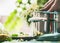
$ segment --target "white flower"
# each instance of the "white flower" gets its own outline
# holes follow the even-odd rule
[[[37,4],[37,0],[30,0],[30,3],[32,4],[36,3],[34,4]]]
[[[23,11],[22,8],[18,8],[17,11],[19,13]]]
[[[26,4],[26,9],[30,9],[32,7],[28,4]]]
[[[24,4],[20,4],[20,8],[24,8],[26,6]]]
[[[28,4],[28,0],[22,0],[22,3],[26,4],[27,2]]]

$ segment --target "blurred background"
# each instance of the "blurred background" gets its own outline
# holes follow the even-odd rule
[[[19,32],[30,33],[32,30],[31,30],[29,25],[30,25],[30,22],[27,20],[32,17],[32,14],[31,14],[32,12],[36,11],[43,7],[44,4],[47,2],[47,0],[0,0],[0,21],[8,32],[9,31],[10,33],[19,33]],[[15,32],[14,32],[15,31]],[[29,32],[30,31],[30,32]]]
[[[40,9],[44,7],[44,5],[48,0],[0,0],[0,36],[1,34],[6,34],[13,37],[31,37],[31,36],[37,36],[37,35],[39,36],[39,35],[43,35],[44,34],[44,30],[47,27],[45,25],[44,22],[37,22],[37,23],[32,23],[32,22],[29,22],[29,19],[33,17],[42,17],[44,19],[44,15],[40,14],[40,13],[34,13],[35,11],[40,11]],[[60,15],[58,15],[58,21],[60,21],[59,18],[60,18]],[[58,23],[57,27],[60,27],[60,23]],[[0,38],[0,39],[3,39],[3,38]],[[16,39],[15,41],[17,41]],[[18,41],[20,41],[19,39]],[[40,15],[39,14],[40,14]],[[38,18],[39,19],[39,18]],[[45,27],[44,26],[45,26]],[[4,29],[3,28],[4,28]],[[3,29],[3,30],[2,29]],[[6,30],[6,31],[5,31]],[[8,33],[8,34],[7,33]],[[14,41],[14,40],[13,40]],[[37,42],[36,42],[37,43]],[[39,43],[40,43],[40,42]]]

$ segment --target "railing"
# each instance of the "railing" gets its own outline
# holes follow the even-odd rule
[[[58,27],[58,16],[59,12],[53,11],[55,12],[43,11],[35,11],[37,12],[33,12],[33,17],[29,19],[30,22],[34,22],[33,23],[35,27],[35,29],[38,29],[36,30],[42,32],[45,33],[43,32],[50,33],[54,33],[58,31],[56,30]],[[52,16],[52,17],[51,18],[51,16]]]

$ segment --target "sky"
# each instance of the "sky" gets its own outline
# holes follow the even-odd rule
[[[16,8],[16,5],[15,4],[16,0],[0,0],[0,15],[3,16],[8,16],[10,13],[11,12]]]

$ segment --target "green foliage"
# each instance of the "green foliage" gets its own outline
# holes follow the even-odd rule
[[[0,42],[7,41],[11,41],[12,39],[12,38],[4,35],[0,35]]]
[[[6,38],[6,41],[10,41],[14,40],[10,37]]]
[[[20,5],[22,2],[22,0],[17,0],[17,1]]]
[[[31,22],[28,21],[30,17],[31,18],[33,16],[27,15],[27,17],[26,17],[28,25],[30,25]]]
[[[37,1],[38,5],[40,4],[44,4],[49,0],[39,0]]]
[[[24,8],[21,9],[26,10],[25,6]]]
[[[19,23],[20,25],[20,22],[17,22],[21,20],[20,17],[18,17],[16,16],[17,12],[17,10],[13,10],[15,11],[11,12],[10,16],[8,16],[6,22],[5,21],[4,25],[7,31],[11,31],[15,29],[15,28],[18,24]]]
[[[10,17],[9,15],[4,25],[6,26],[9,25],[9,24],[15,16],[17,12],[17,10],[13,10],[15,11],[11,12]]]
[[[31,4],[30,1],[31,0],[28,0],[28,3]]]
[[[12,37],[18,37],[18,34],[12,34]]]
[[[38,0],[37,3],[41,9],[43,6],[43,5],[49,0]]]
[[[13,30],[17,24],[18,18],[14,18],[12,21],[13,22],[9,24],[11,25],[9,29],[9,30]],[[15,19],[15,20],[14,21],[14,19]]]
[[[24,35],[24,33],[22,32],[19,33]]]
[[[10,25],[5,26],[8,31],[12,31],[16,29],[16,26],[18,28],[17,31],[19,29],[18,26],[21,26],[21,19],[20,18],[15,16],[14,19],[12,19],[10,23],[8,24]]]

